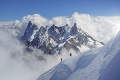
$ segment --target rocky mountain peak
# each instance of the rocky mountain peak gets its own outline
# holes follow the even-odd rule
[[[47,28],[43,26],[40,27],[40,30],[35,24],[35,23],[30,21],[28,24],[28,25],[25,31],[23,37],[22,35],[21,40],[25,42],[25,43],[28,47],[30,46],[40,49],[44,51],[44,53],[49,54],[53,54],[57,52],[61,52],[59,51],[63,48],[67,48],[65,49],[69,50],[73,49],[75,51],[83,51],[81,50],[82,46],[86,47],[90,49],[94,48],[100,45],[104,45],[100,43],[102,42],[100,42],[94,39],[88,34],[82,30],[78,28],[76,23],[71,27],[70,28],[68,24],[59,27],[55,25],[54,24],[48,28]]]

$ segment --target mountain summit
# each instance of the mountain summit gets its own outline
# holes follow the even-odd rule
[[[68,50],[79,51],[77,52],[83,51],[82,48],[83,47],[87,48],[85,49],[90,49],[103,45],[103,43],[98,41],[94,39],[88,34],[82,30],[83,29],[78,28],[76,23],[71,27],[67,24],[63,26],[61,26],[59,27],[53,24],[52,26],[41,26],[39,29],[35,23],[30,21],[28,24],[23,36],[21,38],[22,41],[26,44],[29,49],[30,49],[31,46],[35,48],[40,49],[43,51],[44,51],[45,54],[49,54],[60,53],[61,49],[64,48]]]

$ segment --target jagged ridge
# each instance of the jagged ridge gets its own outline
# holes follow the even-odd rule
[[[31,22],[29,22],[24,34],[21,38],[21,39],[28,47],[29,48],[30,46],[43,50],[45,54],[53,54],[57,52],[58,53],[60,53],[60,51],[63,47],[67,49],[68,50],[73,49],[75,51],[82,51],[79,49],[83,46],[85,46],[91,49],[92,48],[94,48],[98,46],[99,45],[103,45],[105,44],[94,39],[88,34],[81,29],[77,28],[77,24],[76,23],[72,26],[74,27],[69,27],[68,24],[64,25],[65,26],[58,27],[53,24],[52,26],[47,26],[45,27],[41,26],[40,29],[34,24],[36,23],[29,21]]]

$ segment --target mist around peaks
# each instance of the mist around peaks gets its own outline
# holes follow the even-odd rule
[[[9,24],[6,24],[0,27],[0,35],[1,33],[0,42],[0,64],[0,79],[3,80],[34,80],[41,74],[48,70],[54,66],[59,63],[61,58],[65,59],[70,55],[65,53],[71,53],[74,55],[76,55],[73,50],[70,50],[70,52],[67,52],[67,51],[64,47],[61,51],[61,53],[64,53],[59,55],[57,54],[50,56],[52,55],[44,55],[42,50],[36,49],[32,49],[34,50],[33,52],[29,54],[26,52],[25,51],[25,45],[20,42],[19,40],[24,34],[26,28],[29,22],[29,21],[33,21],[38,27],[39,28],[42,26],[51,26],[54,24],[59,27],[67,24],[71,27],[72,27],[75,22],[79,28],[86,32],[90,35],[97,40],[105,43],[109,41],[114,35],[117,29],[117,27],[115,27],[115,25],[105,20],[106,19],[115,22],[119,21],[120,19],[119,17],[108,17],[92,16],[88,14],[80,14],[76,12],[70,17],[60,16],[52,18],[53,19],[48,19],[38,14],[31,15],[25,16],[20,20],[17,20]],[[42,56],[45,60],[40,61],[34,56]],[[86,50],[84,46],[83,49],[85,49]]]

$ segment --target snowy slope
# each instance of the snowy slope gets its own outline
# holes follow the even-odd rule
[[[94,38],[84,31],[82,29],[78,28],[76,23],[71,27],[67,24],[63,26],[61,26],[59,27],[53,24],[52,26],[41,26],[39,29],[38,26],[32,21],[31,20],[28,24],[27,28],[25,30],[24,34],[21,38],[21,41],[28,46],[25,46],[30,49],[28,50],[32,50],[31,47],[31,46],[35,48],[40,49],[46,54],[53,54],[57,53],[60,54],[62,49],[65,48],[69,51],[72,50],[75,52],[84,52],[82,51],[87,50],[102,46],[103,45],[105,44],[103,43],[98,41],[94,39]],[[84,50],[81,48],[85,47],[87,48],[84,48]]]
[[[120,75],[119,77],[120,71],[120,63],[119,65],[120,57],[120,31],[117,35],[104,46],[101,48],[96,49],[92,51],[88,51],[82,54],[79,54],[76,56],[71,57],[60,63],[58,65],[47,72],[40,76],[39,76],[37,80],[120,80]]]

